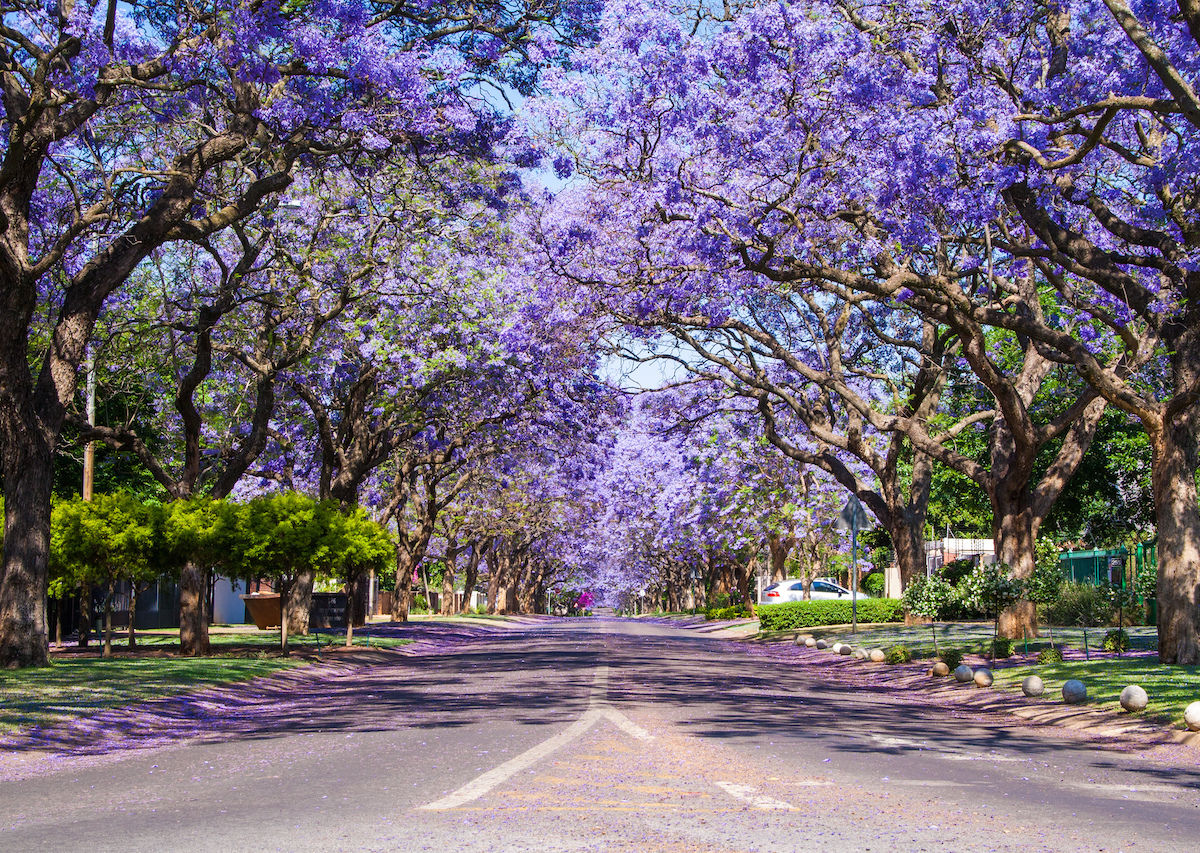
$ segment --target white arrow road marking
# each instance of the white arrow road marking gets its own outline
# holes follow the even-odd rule
[[[506,762],[482,774],[447,796],[420,807],[424,810],[438,811],[452,809],[479,798],[519,772],[529,767],[584,734],[602,719],[607,719],[623,731],[640,740],[647,741],[653,738],[651,734],[607,703],[608,665],[601,665],[596,668],[589,698],[589,710],[564,730]]]
[[[782,801],[757,793],[757,789],[751,785],[722,781],[716,781],[716,785],[732,797],[745,802],[757,809],[766,810],[798,811],[797,807]]]

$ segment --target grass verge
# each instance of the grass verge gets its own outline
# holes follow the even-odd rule
[[[1138,684],[1148,693],[1149,705],[1142,715],[1156,718],[1178,727],[1182,725],[1183,710],[1189,704],[1200,699],[1200,666],[1165,666],[1152,659],[1140,658],[1110,659],[1095,661],[1071,661],[1055,664],[1041,664],[1000,669],[994,673],[996,687],[1017,688],[1026,676],[1033,674],[1043,678],[1048,696],[1061,696],[1062,685],[1069,679],[1078,679],[1087,686],[1089,703],[1127,713],[1120,709],[1119,694],[1127,685]]]
[[[0,670],[0,735],[27,726],[52,724],[88,715],[104,709],[119,707],[162,697],[190,692],[208,686],[243,681],[303,664],[303,660],[278,657],[253,658],[239,657],[179,658],[159,657],[58,659],[46,667],[17,670]]]

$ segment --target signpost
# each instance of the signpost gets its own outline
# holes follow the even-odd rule
[[[869,519],[859,499],[855,495],[851,495],[834,523],[836,529],[850,532],[852,544],[851,582],[852,600],[852,636],[856,635],[857,629],[857,603],[858,581],[857,556],[857,537],[858,531],[869,523]]]

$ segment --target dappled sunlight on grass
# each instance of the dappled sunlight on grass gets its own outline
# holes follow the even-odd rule
[[[1063,684],[1070,679],[1078,679],[1087,686],[1089,702],[1119,710],[1118,696],[1124,687],[1132,684],[1141,686],[1148,694],[1149,704],[1144,714],[1163,718],[1179,726],[1184,708],[1192,702],[1200,700],[1200,666],[1168,666],[1160,664],[1156,658],[1142,656],[1086,661],[1068,661],[1056,664],[1040,664],[1008,668],[996,672],[996,686],[1017,688],[1027,675],[1036,674],[1044,680],[1048,695],[1060,696]]]
[[[250,679],[302,664],[303,660],[278,657],[250,658],[238,657],[183,658],[80,658],[54,661],[51,666],[32,669],[0,671],[0,733],[31,725],[46,725],[99,711],[186,692],[208,686]]]

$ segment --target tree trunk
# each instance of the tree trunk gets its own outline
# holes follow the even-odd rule
[[[770,558],[770,582],[775,583],[784,581],[787,577],[786,562],[793,545],[793,539],[781,537],[776,534],[771,534],[767,541]]]
[[[1200,512],[1197,505],[1196,473],[1197,469],[1197,444],[1196,427],[1200,420],[1200,407],[1193,406],[1175,417],[1174,422],[1159,429],[1148,429],[1153,456],[1152,483],[1154,492],[1157,528],[1157,586],[1159,657],[1163,664],[1195,665],[1200,662]]]
[[[993,537],[997,560],[1008,565],[1016,578],[1026,579],[1032,574],[1036,559],[1035,547],[1037,530],[1030,494],[1027,489],[1020,487],[1008,489],[1002,481],[993,491]],[[1038,637],[1037,621],[1034,606],[1029,601],[1022,601],[1000,614],[998,625],[999,636],[1016,640],[1024,636]]]
[[[397,567],[395,587],[393,592],[392,609],[391,617],[393,621],[406,622],[409,617],[411,602],[411,593],[413,566],[411,554],[403,548],[397,547]]]
[[[487,560],[489,571],[487,589],[487,613],[496,614],[500,605],[498,600],[501,581],[508,558],[493,551],[488,552]]]
[[[478,580],[478,568],[483,554],[477,544],[472,546],[471,551],[464,574],[464,598],[459,612],[468,612],[471,607],[473,592]]]
[[[367,618],[370,577],[364,572],[355,572],[347,579],[345,590],[347,596],[346,611],[347,622],[355,627],[361,627],[366,624]]]
[[[114,585],[111,581],[108,587],[104,605],[104,636],[102,657],[107,658],[112,658],[112,641],[113,635],[112,616],[114,592]]]
[[[131,651],[136,648],[135,623],[136,606],[138,595],[138,590],[137,585],[131,583],[130,598],[128,614],[128,618],[127,639],[128,647]]]
[[[38,429],[17,436],[12,428],[6,428],[0,442],[4,457],[4,516],[3,564],[0,576],[0,667],[42,666],[48,664],[48,641],[46,613],[52,474],[51,450]]]
[[[84,583],[80,587],[79,600],[79,614],[78,646],[83,649],[88,646],[92,630],[93,613],[92,608],[92,589],[90,584]]]
[[[210,652],[208,607],[209,568],[197,566],[193,561],[188,561],[183,567],[180,580],[180,636],[181,654],[185,656],[207,656]]]
[[[311,569],[305,569],[297,572],[287,594],[286,614],[288,633],[292,635],[303,636],[309,634],[309,625],[313,587],[315,580],[315,571]]]
[[[924,521],[917,522],[913,513],[894,512],[888,529],[892,540],[896,563],[899,568],[902,588],[906,588],[913,578],[924,576],[927,569],[923,527]]]

